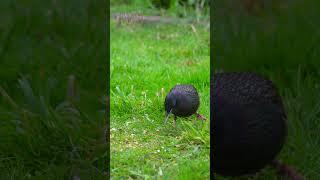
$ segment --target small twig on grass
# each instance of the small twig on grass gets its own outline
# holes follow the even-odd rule
[[[75,76],[71,74],[71,75],[68,76],[67,92],[66,99],[67,101],[74,102],[76,98],[76,92],[77,94],[76,89]]]
[[[0,93],[3,97],[6,101],[7,99],[7,101],[10,105],[16,109],[19,109],[19,107],[7,93],[2,87],[1,85],[0,88]]]

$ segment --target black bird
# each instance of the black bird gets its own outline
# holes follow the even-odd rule
[[[276,88],[271,81],[261,76],[254,73],[218,73],[213,75],[211,82],[211,110],[212,114],[211,119],[213,123],[213,131],[211,131],[213,139],[213,170],[215,173],[227,176],[238,176],[256,173],[267,165],[272,163],[284,145],[287,133],[286,115],[281,98],[278,93]]]
[[[174,114],[174,123],[176,123],[176,120],[177,116],[180,117],[187,117],[196,114],[198,118],[202,119],[206,119],[197,113],[198,108],[200,104],[200,99],[198,93],[196,89],[193,85],[189,85],[185,84],[187,85],[177,85],[172,88],[166,97],[164,104],[166,113],[165,123],[166,123],[171,113]]]

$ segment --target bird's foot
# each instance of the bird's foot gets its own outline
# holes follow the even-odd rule
[[[178,117],[174,116],[173,126],[176,127],[176,122],[177,118]]]
[[[278,160],[274,160],[271,164],[277,171],[279,175],[290,177],[293,180],[305,180],[306,178],[298,172],[292,167]]]
[[[197,118],[201,120],[206,121],[207,119],[203,116],[198,113],[196,113]]]

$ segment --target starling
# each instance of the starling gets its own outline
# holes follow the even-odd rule
[[[165,123],[166,123],[171,113],[174,114],[174,123],[176,123],[176,120],[177,116],[180,117],[187,117],[196,114],[198,118],[202,119],[206,119],[199,114],[197,112],[200,102],[198,93],[196,89],[193,85],[176,85],[176,86],[172,88],[166,97],[164,105],[165,107],[166,114]]]
[[[281,98],[278,93],[277,90],[271,81],[261,76],[254,73],[215,73],[211,82],[211,110],[212,114],[211,119],[213,122],[213,131],[211,131],[213,139],[213,170],[215,173],[227,176],[238,176],[252,174],[257,172],[274,161],[276,156],[283,147],[287,134],[286,115]]]

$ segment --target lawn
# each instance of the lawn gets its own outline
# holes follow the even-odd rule
[[[268,6],[257,15],[247,15],[234,11],[225,11],[228,6],[219,1],[217,3],[213,26],[215,30],[213,43],[216,50],[214,66],[214,70],[235,71],[250,71],[265,75],[274,81],[280,93],[283,98],[288,117],[288,139],[278,158],[293,166],[308,179],[320,179],[320,138],[319,134],[320,124],[320,74],[319,27],[318,14],[320,5],[318,1],[309,1],[304,3],[297,1],[283,1],[281,5]],[[267,168],[257,176],[257,179],[276,179],[275,172]],[[224,16],[226,12],[229,16]],[[219,177],[216,179],[225,179]]]
[[[71,179],[76,176],[85,179],[105,179],[104,171],[106,146],[103,136],[103,129],[105,125],[105,105],[104,101],[106,86],[106,58],[105,5],[98,1],[41,1],[37,0],[23,1],[13,1],[5,0],[0,2],[0,89],[0,179]],[[67,91],[72,92],[67,85],[69,75],[73,75],[75,79],[75,96],[67,96]]]
[[[188,118],[178,118],[176,127],[173,126],[173,118],[171,118],[165,126],[163,122],[165,117],[164,104],[165,96],[175,84],[193,84],[198,90],[201,102],[199,112],[209,119],[210,78],[209,31],[209,26],[185,24],[164,24],[160,23],[150,24],[131,23],[117,26],[115,21],[111,21],[111,56],[110,77],[111,81],[110,96],[110,104],[111,164],[111,179],[129,178],[138,179],[209,179],[210,169],[210,152],[209,121],[203,122],[192,116]],[[111,6],[111,12],[118,12],[155,14],[160,12],[156,10],[151,11],[146,7],[140,7],[118,5],[120,6]],[[165,15],[172,17],[171,13],[161,12]]]

